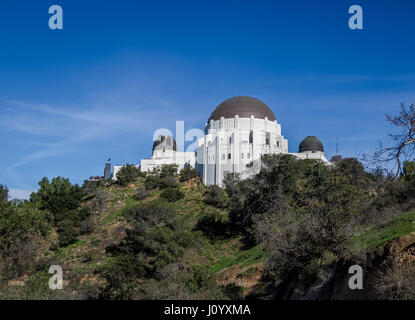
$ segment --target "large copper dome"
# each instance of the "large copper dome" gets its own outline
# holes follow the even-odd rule
[[[236,114],[241,118],[250,118],[252,114],[256,118],[263,119],[266,117],[271,121],[275,121],[276,117],[269,107],[261,101],[257,99],[247,96],[237,96],[228,99],[219,104],[212,113],[209,118],[209,120],[220,120],[221,117],[228,118],[234,118]]]

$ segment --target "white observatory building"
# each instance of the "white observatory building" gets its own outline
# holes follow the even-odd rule
[[[288,142],[282,134],[280,125],[271,109],[264,103],[258,99],[246,96],[238,96],[226,100],[219,104],[210,115],[204,129],[204,137],[199,139],[197,152],[177,152],[176,142],[172,136],[159,136],[154,142],[151,158],[141,160],[141,171],[148,172],[164,164],[177,164],[180,170],[186,166],[190,166],[196,168],[202,181],[206,185],[223,185],[223,179],[227,173],[239,173],[243,179],[259,172],[261,165],[261,156],[265,154],[290,154],[299,158],[320,160],[327,164],[331,164],[325,159],[323,144],[314,136],[308,136],[301,142],[298,153],[288,153]]]

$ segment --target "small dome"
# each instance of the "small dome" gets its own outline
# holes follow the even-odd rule
[[[156,150],[170,150],[177,151],[177,147],[175,139],[174,140],[173,136],[167,136],[161,135],[154,141],[152,150],[153,152]]]
[[[271,121],[275,121],[276,117],[270,108],[264,103],[258,99],[247,96],[237,96],[228,99],[219,104],[215,109],[210,116],[208,121],[213,120],[220,120],[221,117],[228,118],[233,118],[237,115],[242,118],[250,118],[252,114],[256,118],[263,119],[266,117]]]
[[[299,151],[300,153],[310,151],[317,151],[324,152],[323,144],[321,142],[316,136],[308,136],[300,143],[299,147]]]

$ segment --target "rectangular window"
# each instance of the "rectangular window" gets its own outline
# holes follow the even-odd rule
[[[228,159],[231,159],[231,153],[228,153]]]
[[[232,144],[232,137],[229,137],[229,144]]]
[[[247,153],[247,159],[250,159],[250,153]]]

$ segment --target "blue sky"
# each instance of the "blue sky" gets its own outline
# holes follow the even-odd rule
[[[415,65],[414,60],[415,2],[394,0],[312,1],[201,1],[64,1],[14,1],[2,0],[0,9],[0,184],[6,184],[14,197],[24,197],[37,188],[37,182],[43,177],[63,176],[78,184],[92,175],[102,175],[106,159],[111,158],[113,163],[138,163],[141,158],[151,156],[153,131],[165,127],[175,132],[175,120],[184,120],[186,129],[201,128],[213,109],[223,100],[236,95],[248,95],[261,99],[273,110],[289,143],[289,151],[295,152],[300,141],[307,135],[316,135],[323,141],[328,159],[335,153],[337,136],[339,137],[340,153],[346,156],[373,151],[380,141],[388,142],[387,134],[392,129],[385,121],[385,113],[397,113],[400,102],[415,103]],[[348,7],[354,4],[362,5],[364,14],[364,30],[348,29]],[[49,30],[48,25],[48,7],[54,3],[63,7],[63,30]]]

